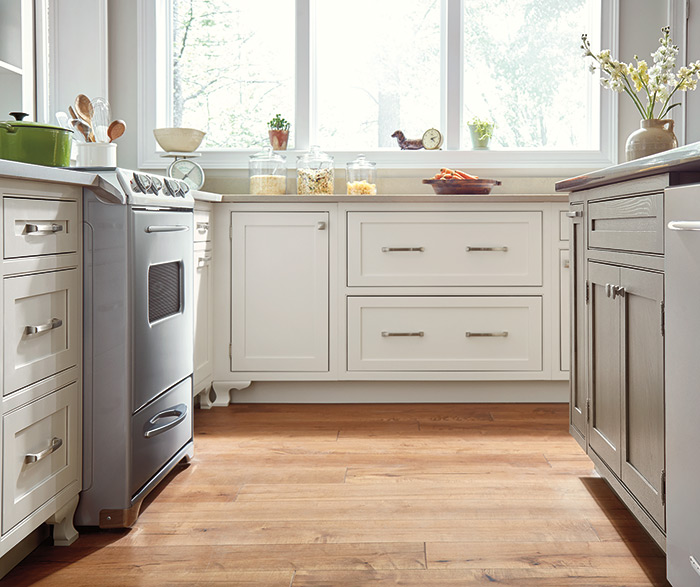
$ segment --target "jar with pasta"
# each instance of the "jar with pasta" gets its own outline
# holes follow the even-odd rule
[[[347,195],[377,195],[376,178],[376,163],[368,161],[365,156],[361,154],[353,161],[347,163],[346,167],[347,175],[346,179],[347,183]]]
[[[249,190],[251,195],[284,195],[286,192],[286,157],[274,151],[271,146],[267,146],[261,151],[249,157]]]
[[[298,156],[297,161],[297,193],[301,195],[332,195],[334,192],[334,176],[333,157],[325,153],[321,152],[319,146],[312,146],[309,152]]]

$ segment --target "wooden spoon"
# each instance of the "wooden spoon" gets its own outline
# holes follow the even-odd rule
[[[123,135],[126,129],[126,123],[122,120],[115,120],[108,126],[107,133],[109,138],[109,142],[111,142]]]
[[[91,121],[93,113],[93,107],[90,100],[86,95],[82,94],[78,94],[75,100],[75,110],[79,117],[88,124],[91,125]]]

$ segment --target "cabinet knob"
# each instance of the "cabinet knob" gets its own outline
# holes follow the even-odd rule
[[[320,221],[318,222],[317,223],[317,230],[325,230],[327,226],[327,223],[324,221]]]

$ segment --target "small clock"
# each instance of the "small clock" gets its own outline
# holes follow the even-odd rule
[[[188,185],[191,189],[200,190],[204,183],[204,173],[202,167],[193,160],[181,158],[183,159],[177,159],[171,163],[168,169],[168,176],[182,181]]]
[[[427,130],[426,130],[422,137],[422,141],[423,147],[427,150],[434,150],[439,149],[442,144],[443,138],[439,130],[432,128]]]

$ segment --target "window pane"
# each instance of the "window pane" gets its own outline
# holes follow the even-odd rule
[[[600,29],[600,3],[593,0],[464,0],[464,73],[463,148],[472,148],[467,125],[471,118],[491,119],[496,125],[491,146],[495,148],[576,149],[598,149],[598,105],[593,103],[595,80],[588,70],[580,49],[580,37],[583,32]],[[586,29],[597,22],[597,29]]]
[[[390,137],[395,130],[403,130],[408,138],[420,138],[426,129],[440,126],[440,0],[323,0],[316,3],[317,93],[316,123],[318,143],[325,149],[358,150],[397,146],[396,140]]]
[[[268,0],[261,2],[246,0],[173,0],[172,86],[172,122],[174,126],[194,127],[206,131],[203,148],[229,148],[244,149],[267,143],[267,122],[278,112],[293,125],[294,105],[294,41],[295,3],[291,0]]]

